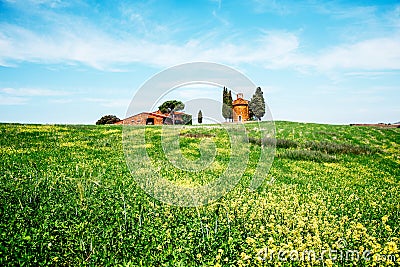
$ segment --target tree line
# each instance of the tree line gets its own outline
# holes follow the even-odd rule
[[[256,119],[260,121],[265,114],[265,102],[261,88],[257,87],[255,92],[249,102],[249,117],[251,121]],[[223,96],[222,115],[225,119],[225,121],[233,121],[233,105],[232,92],[225,87],[223,87]],[[163,113],[168,113],[172,115],[172,124],[175,124],[175,112],[178,111],[183,110],[185,106],[181,101],[175,100],[170,100],[165,102],[157,108]],[[99,119],[96,123],[97,125],[106,124],[112,124],[121,120],[114,115],[106,115]],[[191,124],[192,120],[191,116],[187,114],[184,114],[184,118],[185,124]],[[203,115],[201,110],[199,110],[198,115],[198,123],[201,124],[203,120]]]

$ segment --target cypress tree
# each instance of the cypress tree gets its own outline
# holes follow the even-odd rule
[[[257,87],[255,93],[251,99],[250,104],[249,102],[249,107],[256,118],[259,120],[264,116],[265,112],[265,101],[263,95],[263,93],[260,87]]]
[[[254,114],[251,108],[250,107],[249,105],[249,119],[250,121],[254,120],[255,115]]]
[[[232,102],[233,102],[231,90],[230,89],[227,97],[227,104],[229,108],[228,109],[229,118],[232,122],[233,120],[233,106]]]
[[[198,123],[201,124],[203,119],[202,111],[200,110],[199,109],[198,116]]]
[[[228,90],[225,86],[223,89],[223,100],[222,111],[222,115],[225,119],[225,122],[229,117],[230,119],[230,110]]]

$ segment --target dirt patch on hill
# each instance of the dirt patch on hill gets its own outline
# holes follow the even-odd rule
[[[214,135],[210,134],[206,134],[196,133],[198,134],[190,133],[184,133],[182,134],[181,132],[180,136],[194,138],[211,138],[216,136]]]

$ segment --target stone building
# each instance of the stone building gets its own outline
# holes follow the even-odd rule
[[[153,112],[144,112],[131,116],[120,121],[114,124],[118,124],[141,125],[153,125],[172,124],[172,115],[167,113],[163,114],[160,110]],[[183,112],[176,112],[174,113],[175,119],[175,124],[183,124],[184,122],[184,117],[185,113]]]
[[[248,121],[249,119],[249,101],[244,99],[242,93],[238,93],[237,95],[237,99],[232,102],[233,110],[233,121],[236,122],[241,122]]]

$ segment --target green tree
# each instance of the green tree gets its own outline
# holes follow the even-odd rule
[[[255,120],[255,116],[251,108],[249,106],[249,121],[254,121]]]
[[[233,112],[232,107],[233,109],[232,100],[232,94],[231,90],[227,91],[229,90],[225,87],[223,89],[223,99],[222,114],[225,119],[225,122],[228,118],[228,120],[232,121],[233,117]]]
[[[198,123],[201,124],[203,119],[202,111],[200,110],[199,109],[198,116]]]
[[[182,114],[182,118],[183,124],[188,125],[192,125],[192,115],[188,114]]]
[[[104,115],[106,116],[102,116],[96,123],[96,125],[115,124],[114,123],[121,121],[119,118],[114,115]]]
[[[232,123],[233,119],[233,102],[231,90],[230,89],[227,97],[227,104],[229,108],[228,109],[229,118]]]
[[[173,112],[183,110],[185,106],[181,101],[175,100],[169,100],[167,101],[166,101],[161,105],[158,107],[161,112],[163,113],[167,113],[172,115],[172,123],[175,124],[175,113]]]
[[[229,99],[228,90],[225,86],[223,89],[223,100],[222,111],[222,115],[225,119],[225,122],[229,117],[230,119],[230,112],[229,107],[230,109],[229,103]]]
[[[263,93],[260,87],[257,87],[255,93],[251,99],[250,104],[249,102],[249,107],[256,118],[259,120],[264,116],[265,112],[265,101],[263,95]]]

